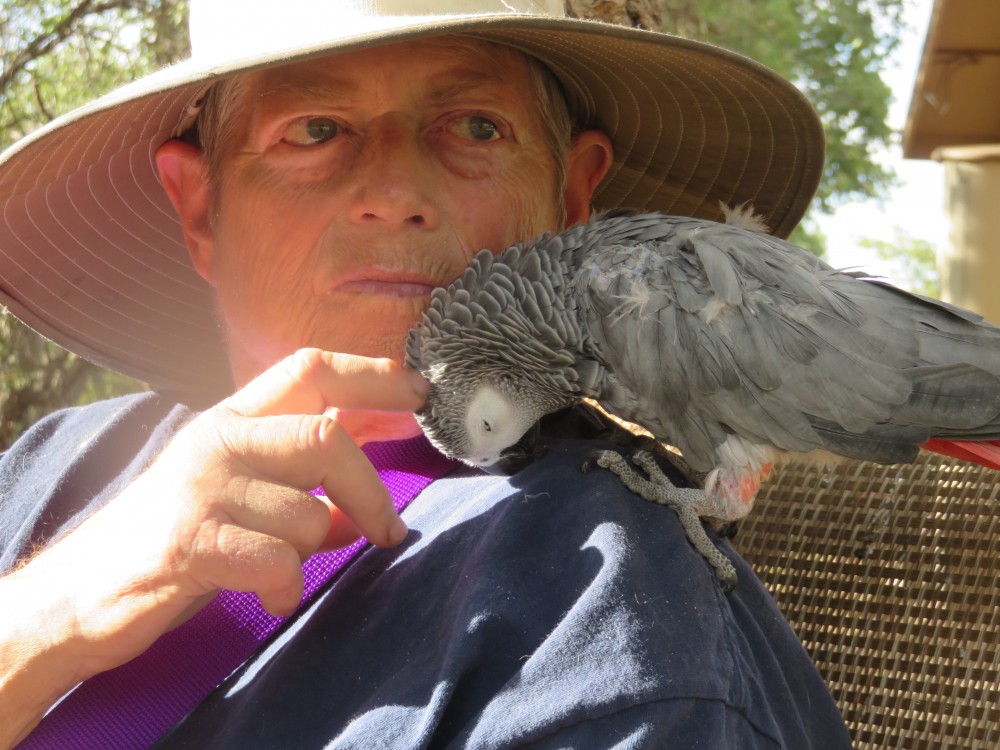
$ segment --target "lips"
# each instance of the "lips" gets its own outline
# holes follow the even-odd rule
[[[336,293],[400,297],[415,297],[428,296],[435,287],[443,285],[439,281],[416,272],[401,270],[392,270],[375,267],[367,267],[353,270],[341,276],[329,291]]]

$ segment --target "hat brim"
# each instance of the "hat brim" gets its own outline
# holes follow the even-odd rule
[[[508,45],[542,60],[615,143],[615,162],[594,196],[597,209],[628,207],[713,219],[721,218],[720,205],[751,204],[775,235],[786,236],[803,216],[821,178],[824,154],[823,129],[813,109],[796,88],[764,66],[717,47],[667,35],[583,20],[509,16],[477,17],[414,25],[322,46],[280,50],[215,66],[191,59],[134,82],[34,132],[0,156],[0,302],[43,336],[90,360],[168,390],[216,397],[232,389],[222,332],[217,324],[212,290],[192,269],[178,221],[160,184],[154,164],[155,149],[172,136],[186,111],[208,82],[233,73],[355,49],[445,34],[459,34]]]

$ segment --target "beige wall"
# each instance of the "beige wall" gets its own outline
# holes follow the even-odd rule
[[[942,278],[942,299],[976,311],[993,323],[1000,324],[1000,145],[951,147],[938,149],[933,156],[945,165],[947,211],[951,222],[951,246],[944,251],[939,261]]]

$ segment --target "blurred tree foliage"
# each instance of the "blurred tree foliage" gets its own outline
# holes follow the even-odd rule
[[[762,62],[796,84],[810,100],[822,120],[827,140],[827,161],[813,210],[829,212],[844,202],[884,197],[896,177],[878,156],[894,143],[897,137],[887,122],[892,93],[880,76],[899,43],[906,0],[664,0],[664,30],[690,38],[712,42]],[[825,239],[808,217],[790,239],[820,255],[825,251]]]
[[[887,121],[892,94],[880,75],[898,44],[905,0],[665,0],[665,29],[686,37],[703,39],[742,53],[761,62],[795,83],[808,97],[820,115],[827,137],[827,164],[817,198],[820,209],[829,210],[843,201],[880,197],[893,180],[891,172],[875,158],[878,151],[893,144],[895,136]]]
[[[187,56],[189,49],[186,24],[188,0],[0,0],[0,147],[5,147],[55,117],[87,102],[99,95],[161,66]]]
[[[894,138],[886,122],[891,93],[879,76],[898,40],[904,0],[566,0],[572,12],[630,25],[653,26],[684,36],[709,41],[756,58],[796,83],[809,96],[824,122],[828,140],[828,163],[816,206],[829,211],[840,201],[877,197],[892,183],[893,176],[874,156]],[[187,55],[189,47],[186,28],[187,0],[0,0],[0,148],[8,145],[49,120],[125,82]],[[8,315],[0,318],[0,449],[27,425],[52,409],[141,388],[142,384],[96,367],[42,340]],[[799,229],[792,239],[821,253],[822,239],[817,233]]]
[[[187,55],[189,47],[186,28],[187,0],[0,0],[0,148],[4,148],[46,122],[125,82]],[[142,389],[145,385],[89,363],[44,340],[8,314],[0,315],[0,451],[26,427],[55,408]]]
[[[858,242],[859,246],[874,251],[877,257],[891,266],[889,277],[901,287],[912,292],[937,299],[941,297],[941,278],[937,263],[937,251],[933,244],[923,239],[915,238],[899,226],[895,227],[893,240],[863,238]]]

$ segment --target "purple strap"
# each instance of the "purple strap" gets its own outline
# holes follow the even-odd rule
[[[95,747],[111,750],[148,747],[175,725],[257,649],[285,620],[264,612],[255,594],[224,591],[188,622],[158,639],[149,650],[126,664],[88,679],[56,706],[19,746],[17,750]],[[392,494],[396,510],[402,510],[421,490],[456,466],[421,437],[404,441],[368,444],[363,450]],[[303,602],[307,600],[368,543],[363,539],[346,548],[313,556],[303,565],[305,588]]]

